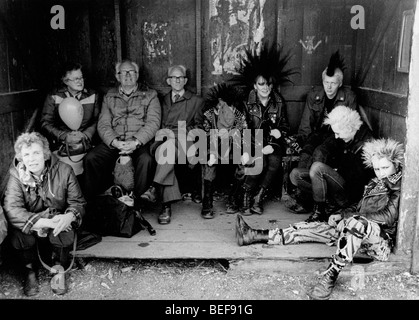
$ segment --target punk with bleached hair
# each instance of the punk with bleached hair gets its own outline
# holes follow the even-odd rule
[[[338,105],[325,117],[324,124],[327,125],[337,125],[339,128],[351,130],[351,131],[355,132],[359,130],[363,123],[360,116],[358,112],[347,107],[342,105]]]
[[[386,158],[394,164],[397,171],[404,166],[404,149],[403,145],[399,142],[393,139],[389,138],[383,138],[381,139],[375,139],[368,141],[364,144],[362,156],[364,161],[364,163],[367,167],[371,168],[373,167],[372,160],[373,157],[377,157],[379,159]]]

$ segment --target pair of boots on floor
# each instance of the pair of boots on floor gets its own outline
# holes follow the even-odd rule
[[[246,186],[242,186],[242,191],[236,182],[232,187],[229,194],[227,202],[227,213],[232,214],[236,213],[239,211],[241,211],[243,215],[263,214],[263,201],[266,195],[266,189],[262,187],[253,198],[252,196],[251,189]],[[214,218],[213,203],[213,191],[212,182],[208,180],[204,180],[204,195],[202,203],[203,203],[201,214],[203,218],[210,219]]]
[[[341,257],[337,255],[333,255],[332,260],[325,272],[322,273],[322,276],[318,283],[308,290],[307,294],[313,299],[318,300],[325,300],[329,298],[333,290],[340,271],[344,268],[347,262]],[[236,238],[239,246],[247,245],[255,243],[268,243],[269,239],[269,229],[262,230],[252,229],[244,220],[241,215],[237,215],[236,226]],[[282,229],[279,229],[280,237],[275,239],[276,244],[286,244],[290,241],[295,242],[295,239],[285,239]],[[331,228],[330,231],[326,229],[326,233],[334,232]]]

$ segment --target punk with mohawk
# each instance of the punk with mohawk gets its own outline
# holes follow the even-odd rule
[[[241,210],[244,215],[263,214],[263,200],[267,194],[267,190],[272,188],[274,180],[282,169],[282,157],[286,143],[284,139],[289,133],[289,125],[285,100],[279,92],[278,85],[291,81],[289,77],[297,71],[287,66],[291,56],[283,51],[282,47],[275,44],[264,43],[259,54],[255,49],[247,50],[237,71],[239,75],[233,76],[232,83],[245,90],[246,100],[244,104],[249,129],[256,130],[262,129],[263,135],[262,141],[257,141],[252,134],[252,144],[256,150],[262,150],[263,158],[263,168],[261,173],[256,175],[246,175],[242,188],[242,197]],[[250,156],[245,152],[242,158],[242,164],[248,164]],[[281,193],[283,188],[280,188],[277,192]]]
[[[343,105],[353,110],[358,110],[358,107],[355,93],[349,88],[343,86],[343,73],[346,68],[344,60],[338,49],[330,58],[327,66],[322,73],[322,88],[314,88],[308,93],[300,124],[296,138],[302,149],[300,156],[299,168],[309,168],[313,161],[328,162],[327,154],[315,149],[325,142],[323,150],[334,150],[336,146],[326,141],[330,137],[334,135],[327,125],[326,127],[323,123],[324,118],[338,105]],[[316,158],[311,157],[315,154]]]

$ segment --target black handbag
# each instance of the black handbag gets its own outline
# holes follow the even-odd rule
[[[75,156],[76,156],[88,153],[87,152],[90,148],[90,144],[84,139],[83,138],[80,142],[74,143],[69,143],[65,142],[59,147],[58,151],[58,155],[61,157],[67,157],[73,162],[79,162],[83,160],[83,157],[77,160],[75,160],[70,157]]]
[[[88,204],[86,218],[84,222],[86,231],[87,230],[103,236],[110,236],[130,238],[141,230],[146,228],[152,236],[156,233],[151,226],[137,210],[110,195],[102,195],[99,196]]]

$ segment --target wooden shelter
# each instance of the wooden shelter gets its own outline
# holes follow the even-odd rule
[[[212,0],[0,0],[0,135],[2,142],[0,157],[0,180],[2,193],[8,177],[7,173],[14,154],[13,144],[18,134],[27,128],[36,129],[39,121],[40,109],[47,93],[58,81],[56,72],[64,61],[71,59],[83,63],[86,86],[95,88],[102,94],[115,85],[114,66],[116,61],[127,57],[137,61],[144,72],[143,76],[150,86],[162,94],[168,91],[164,78],[169,65],[179,63],[188,66],[190,88],[204,96],[210,87],[227,79],[232,74],[238,56],[244,48],[266,41],[277,42],[292,52],[291,66],[299,68],[301,73],[292,77],[294,84],[280,88],[287,102],[290,123],[293,133],[297,131],[307,92],[314,86],[321,86],[321,74],[331,54],[339,49],[345,58],[347,69],[344,75],[344,84],[355,90],[377,137],[391,137],[406,143],[406,168],[404,172],[396,254],[401,260],[406,261],[411,272],[419,272],[419,172],[417,165],[419,158],[419,112],[417,107],[419,103],[419,21],[416,10],[418,0]],[[283,214],[289,218],[279,203],[277,209],[270,204],[270,214]],[[169,258],[195,256],[186,245],[182,255],[175,255]],[[216,251],[211,258],[218,258]],[[196,219],[200,219],[197,208]]]

